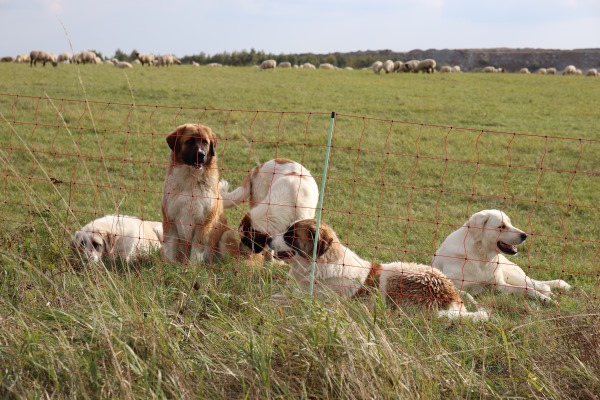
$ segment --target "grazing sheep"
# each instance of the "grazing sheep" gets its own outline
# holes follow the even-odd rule
[[[552,67],[553,68],[547,68],[546,73],[547,71],[547,75],[556,75],[557,71],[556,68]]]
[[[210,63],[206,65],[209,67],[222,67],[222,64],[220,63]]]
[[[521,68],[519,72],[519,73],[524,74],[530,74],[530,73],[529,69],[525,67],[526,68]]]
[[[13,62],[14,60],[15,59],[11,56],[5,56],[0,58],[0,62]]]
[[[135,52],[134,54],[143,66],[147,64],[148,65],[150,66],[154,64],[156,60],[154,54],[150,53],[143,53]]]
[[[381,71],[385,71],[383,72],[387,73],[385,74],[394,72],[394,62],[391,60],[386,60],[383,64],[381,68]]]
[[[442,73],[450,73],[452,72],[452,68],[453,67],[449,66],[446,65],[441,67],[439,72]]]
[[[404,63],[402,71],[405,72],[418,72],[416,69],[420,61],[418,60],[411,60]]]
[[[29,63],[30,61],[30,56],[26,54],[20,54],[16,56],[15,62],[18,63]]]
[[[413,72],[418,73],[418,72],[431,73],[435,72],[436,65],[436,61],[432,59],[427,59],[419,61]]]
[[[547,74],[547,69],[545,68],[539,68],[537,71],[538,74],[542,74],[543,75]]]
[[[394,62],[394,72],[402,72],[403,65],[403,61],[399,60],[398,60]]]
[[[581,69],[576,69],[575,75],[581,75],[583,74]]]
[[[458,72],[459,74],[461,71],[461,67],[457,65],[452,67],[452,72],[454,73]]]
[[[383,62],[379,61],[375,61],[371,66],[371,68],[375,74],[376,73],[379,74],[383,66]]]
[[[590,68],[592,69],[588,69],[586,73],[586,76],[598,76],[598,70],[595,68]]]
[[[319,65],[319,69],[323,69],[332,70],[336,69],[336,68],[333,64],[329,63],[322,63]]]
[[[568,65],[562,72],[563,75],[576,75],[576,71],[577,71],[576,67],[572,65]]]
[[[180,66],[181,62],[178,58],[171,54],[167,54],[169,55],[162,55],[158,57],[156,64],[157,68],[159,66],[170,66],[176,64]]]
[[[302,64],[300,68],[307,69],[316,69],[315,65],[314,65],[310,63],[306,62],[307,63]]]
[[[290,62],[285,61],[283,62],[282,62],[278,64],[278,68],[291,68],[292,66]]]
[[[43,66],[45,66],[47,62],[51,62],[54,67],[58,66],[57,58],[55,54],[50,52],[44,51],[39,51],[35,50],[30,52],[30,66],[35,66],[38,61],[42,62]]]
[[[115,61],[114,64],[115,67],[123,69],[126,68],[133,68],[132,64],[128,63],[130,62],[120,61]]]
[[[485,66],[487,67],[483,68],[482,72],[487,73],[496,73],[497,71],[495,67],[491,66]]]
[[[345,70],[352,71],[353,69],[354,68],[348,66],[343,68]]]
[[[98,64],[97,60],[98,58],[94,51],[85,51],[80,53],[79,53],[77,58],[74,57],[74,58],[78,64],[80,63],[87,64],[87,63],[94,64]]]
[[[66,53],[66,52],[64,53],[59,53],[57,61],[60,62],[71,62],[71,61],[73,57],[71,53]]]
[[[276,61],[272,59],[267,59],[269,60],[265,60],[259,65],[260,70],[275,69],[277,65],[277,63]]]

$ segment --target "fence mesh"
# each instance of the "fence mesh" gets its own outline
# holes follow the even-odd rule
[[[323,207],[322,220],[334,228],[341,242],[365,259],[378,262],[409,261],[430,264],[434,252],[451,232],[461,227],[472,213],[485,209],[500,209],[510,216],[514,225],[530,234],[519,256],[512,259],[530,276],[540,279],[564,279],[580,288],[562,295],[597,299],[600,271],[598,256],[600,252],[597,195],[600,170],[600,141],[535,134],[471,129],[336,114]],[[310,170],[317,183],[321,181],[331,113],[313,113],[191,108],[136,104],[127,104],[1,94],[0,105],[3,120],[0,137],[1,174],[0,233],[5,248],[17,250],[24,260],[44,257],[44,249],[68,257],[71,234],[89,222],[107,214],[122,214],[160,222],[164,178],[170,159],[166,136],[183,123],[199,123],[209,126],[218,137],[218,172],[234,189],[255,166],[273,158],[287,158],[299,162]],[[226,211],[230,226],[235,229],[248,209],[247,203]],[[555,306],[532,311],[553,314],[560,312]],[[235,266],[236,273],[255,273],[241,264]],[[499,307],[494,296],[486,298],[490,308]],[[151,259],[163,268],[178,266],[161,263],[160,256]],[[203,267],[216,272],[223,268],[219,263]]]

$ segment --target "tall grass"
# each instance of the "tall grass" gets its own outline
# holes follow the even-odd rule
[[[105,66],[38,68],[2,64],[0,88],[0,182],[0,393],[7,398],[477,398],[486,397],[597,398],[600,388],[600,315],[598,311],[598,210],[597,105],[600,96],[595,78],[506,75],[377,75],[363,71],[290,71],[260,72],[250,68],[136,68],[126,72]],[[521,297],[490,293],[478,299],[493,310],[491,320],[483,324],[437,320],[425,310],[392,312],[379,299],[355,300],[298,298],[285,305],[271,302],[270,295],[280,290],[287,272],[279,267],[256,268],[232,260],[208,267],[168,265],[157,254],[132,266],[112,265],[82,267],[68,248],[69,233],[95,217],[115,211],[160,220],[160,200],[168,153],[164,139],[179,123],[199,121],[210,125],[219,137],[218,152],[222,176],[235,185],[256,162],[279,156],[300,160],[320,179],[330,111],[338,111],[323,219],[334,227],[342,240],[366,258],[428,262],[437,245],[471,213],[484,208],[504,208],[517,226],[533,233],[516,261],[537,278],[560,276],[576,286],[575,292],[558,295],[559,306],[546,306]],[[233,226],[245,211],[244,207],[227,213]]]

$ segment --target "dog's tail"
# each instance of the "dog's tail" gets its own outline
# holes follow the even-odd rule
[[[252,186],[250,178],[247,176],[242,185],[231,192],[228,192],[229,188],[229,183],[225,180],[221,178],[220,185],[220,192],[223,199],[223,208],[230,208],[235,206],[249,198],[251,194]]]

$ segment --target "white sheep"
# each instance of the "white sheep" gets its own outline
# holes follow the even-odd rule
[[[209,67],[220,67],[224,66],[220,63],[210,63],[206,65]]]
[[[60,62],[71,62],[73,55],[70,53],[64,52],[66,53],[59,53],[57,61]]]
[[[379,74],[383,66],[383,62],[379,61],[375,61],[371,66],[371,68],[373,71],[375,73]]]
[[[417,72],[431,73],[435,72],[436,65],[436,61],[432,59],[426,59],[418,62],[413,72],[419,73]]]
[[[16,57],[15,62],[20,63],[29,63],[30,61],[30,55],[26,54],[18,54]]]
[[[394,62],[394,72],[402,72],[403,65],[403,61],[399,60],[398,60]]]
[[[441,67],[439,72],[442,73],[451,73],[452,71],[452,67],[447,65]]]
[[[590,68],[592,69],[588,69],[586,73],[586,76],[598,76],[598,70],[595,68]]]
[[[282,62],[278,64],[278,68],[291,68],[292,66],[290,62],[285,61],[283,62]]]
[[[352,71],[353,69],[354,68],[348,66],[343,68],[345,70]]]
[[[576,69],[575,75],[581,75],[583,74],[581,69]]]
[[[547,69],[545,68],[539,68],[537,71],[538,74],[546,75],[547,73]]]
[[[380,70],[381,71],[385,72],[386,74],[394,72],[394,62],[391,60],[386,60],[383,64]]]
[[[454,73],[456,72],[460,73],[461,71],[461,67],[457,65],[456,65],[452,67],[452,72]]]
[[[200,65],[200,64],[194,61],[191,62],[192,66],[199,67]]]
[[[495,67],[491,66],[485,66],[487,67],[483,68],[482,72],[487,73],[495,73],[497,72]]]
[[[530,72],[528,68],[524,67],[525,68],[521,68],[519,72],[519,73],[524,74],[530,74]]]
[[[411,60],[404,63],[402,71],[405,72],[417,72],[416,69],[420,61],[418,60]]]
[[[30,66],[36,65],[37,61],[42,62],[42,65],[45,66],[47,62],[51,62],[54,67],[58,66],[57,57],[54,53],[43,51],[34,50],[30,52]]]
[[[75,59],[77,63],[81,63],[85,64],[89,63],[92,64],[96,64],[98,58],[95,52],[91,51],[86,51],[79,53],[79,54],[77,58],[75,58]]]
[[[143,66],[147,64],[148,65],[154,65],[156,59],[153,53],[141,53],[135,52],[134,54]]]
[[[170,66],[176,64],[180,66],[181,62],[178,58],[171,54],[166,54],[168,55],[163,55],[159,56],[157,60],[155,65],[158,66]]]
[[[336,68],[333,64],[329,63],[322,63],[319,65],[319,69],[323,69],[332,70],[336,69]]]
[[[316,69],[315,65],[314,65],[311,63],[305,62],[307,63],[302,64],[300,68],[307,69]]]
[[[548,76],[549,75],[556,75],[557,71],[556,68],[552,67],[551,68],[547,68],[546,72]]]
[[[259,65],[260,70],[275,69],[277,65],[277,63],[276,61],[272,59],[267,59],[269,60],[265,60]]]
[[[577,73],[577,69],[576,67],[572,65],[568,65],[567,68],[566,66],[562,72],[563,75],[576,75]]]
[[[113,62],[115,67],[123,69],[126,68],[133,68],[132,64],[128,62],[124,61],[115,61]]]

